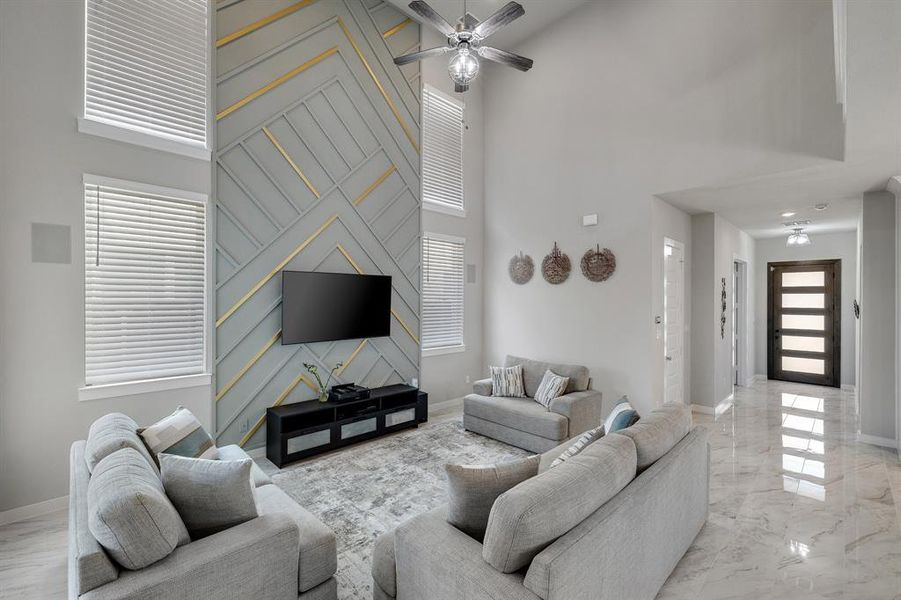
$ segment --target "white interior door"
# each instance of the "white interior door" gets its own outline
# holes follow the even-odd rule
[[[664,248],[664,342],[665,358],[664,381],[664,402],[669,403],[684,403],[684,246],[678,242],[666,240]]]

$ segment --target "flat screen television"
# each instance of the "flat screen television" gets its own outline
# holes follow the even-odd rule
[[[292,271],[282,271],[282,345],[350,339],[390,336],[391,276]]]

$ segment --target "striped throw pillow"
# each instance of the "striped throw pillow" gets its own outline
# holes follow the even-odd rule
[[[576,455],[586,448],[587,446],[601,438],[605,434],[603,425],[585,432],[566,450],[562,453],[551,463],[550,468],[555,467]]]
[[[627,397],[623,397],[618,402],[605,420],[604,424],[605,432],[610,433],[629,427],[639,420],[639,415],[628,401]]]
[[[562,395],[565,391],[570,378],[558,375],[547,369],[535,394],[535,400],[544,406],[548,408],[552,400]]]
[[[490,366],[490,372],[492,383],[492,395],[502,397],[526,397],[524,389],[522,365],[515,365],[510,367],[500,367]]]
[[[218,450],[209,434],[205,431],[198,420],[189,410],[179,406],[175,412],[154,424],[139,431],[140,436],[158,461],[157,455],[163,453],[193,458],[217,459],[219,455]]]

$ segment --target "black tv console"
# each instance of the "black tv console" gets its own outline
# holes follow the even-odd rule
[[[414,387],[403,385],[393,385],[371,389],[369,398],[344,402],[322,402],[314,400],[268,408],[266,418],[266,446],[267,458],[279,467],[294,461],[392,432],[412,427],[427,421],[428,395]]]

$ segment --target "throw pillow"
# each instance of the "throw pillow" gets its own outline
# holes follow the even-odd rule
[[[639,420],[638,414],[628,401],[628,397],[624,396],[619,400],[605,420],[604,425],[605,434],[609,434],[631,426]]]
[[[132,448],[142,455],[156,472],[157,467],[147,448],[137,433],[139,428],[136,422],[130,417],[121,413],[110,413],[94,421],[90,427],[85,446],[85,459],[89,472],[93,472],[97,464],[105,457],[123,448]]]
[[[554,373],[550,370],[546,370],[537,390],[534,399],[545,407],[549,407],[552,400],[563,395],[569,382],[569,378],[558,375]]]
[[[447,521],[453,526],[475,539],[481,542],[484,537],[491,509],[496,499],[506,491],[537,474],[540,457],[536,455],[527,458],[491,465],[471,466],[448,464],[446,468],[448,483],[448,508]]]
[[[576,455],[586,448],[587,446],[596,441],[605,435],[603,425],[587,431],[577,438],[574,444],[562,453],[551,463],[550,467],[555,467]]]
[[[226,529],[257,517],[253,483],[251,477],[252,458],[229,461],[197,459],[161,453],[160,460],[162,483],[166,493],[183,521],[193,539],[204,537]]]
[[[524,390],[522,366],[520,364],[508,367],[500,367],[490,366],[490,372],[492,383],[492,395],[503,397],[527,397]]]
[[[162,483],[153,468],[139,452],[131,448],[124,448],[105,457],[96,465],[88,484],[87,500],[88,508],[88,527],[93,536],[119,565],[128,570],[142,569],[166,557],[178,546],[189,542],[190,538],[182,520],[164,491]]]
[[[173,413],[150,426],[139,430],[141,437],[158,461],[158,456],[163,453],[194,458],[218,459],[218,450],[209,434],[205,431],[198,420],[189,410],[179,406]]]

